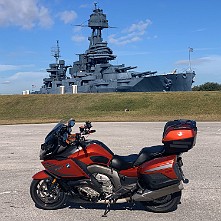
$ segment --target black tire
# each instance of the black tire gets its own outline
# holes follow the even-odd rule
[[[58,183],[52,184],[52,179],[45,179],[41,180],[33,180],[30,187],[30,194],[32,198],[35,203],[36,207],[46,210],[53,210],[61,208],[64,206],[66,200],[66,196],[65,192],[63,192]],[[51,188],[50,192],[47,190]],[[53,188],[52,186],[53,184]]]
[[[143,201],[141,202],[147,211],[153,212],[156,213],[165,213],[174,211],[177,209],[177,205],[180,203],[181,195],[181,191],[177,192],[160,198],[153,201]]]

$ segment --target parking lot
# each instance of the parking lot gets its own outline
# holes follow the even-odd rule
[[[87,221],[107,219],[112,221],[119,220],[123,221],[136,220],[160,221],[179,220],[185,221],[194,220],[221,220],[221,122],[197,122],[198,132],[196,146],[187,153],[183,154],[183,160],[184,164],[183,169],[186,176],[190,181],[184,188],[181,203],[176,211],[165,214],[156,214],[144,211],[142,206],[138,204],[137,205],[121,203],[112,206],[107,218],[101,218],[105,208],[105,204],[76,204],[72,201],[69,201],[66,208],[52,211],[44,211],[36,208],[29,194],[29,189],[32,177],[38,171],[43,169],[39,159],[40,144],[44,141],[46,134],[53,128],[54,124],[14,125],[10,126],[2,125],[0,127],[0,187],[0,220],[4,221],[19,220],[87,220]],[[96,139],[100,140],[110,147],[114,153],[121,155],[126,155],[139,152],[144,147],[159,144],[161,143],[163,128],[165,123],[161,122],[153,123],[146,122],[138,123],[101,123],[95,122],[92,127],[98,131],[94,134],[90,135],[90,139]],[[79,124],[77,124],[74,129],[77,130]]]

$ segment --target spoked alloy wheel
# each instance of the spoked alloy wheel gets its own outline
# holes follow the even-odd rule
[[[47,210],[52,210],[60,208],[65,205],[64,204],[66,199],[66,194],[63,192],[58,183],[52,183],[53,179],[46,179],[42,180],[33,180],[30,187],[30,193],[32,198],[35,203],[36,207]]]
[[[164,213],[173,211],[177,209],[177,205],[180,203],[181,195],[181,191],[159,198],[152,201],[141,202],[146,209],[148,211],[158,213]]]

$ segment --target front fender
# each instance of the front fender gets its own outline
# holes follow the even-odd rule
[[[46,170],[43,170],[37,173],[33,176],[31,177],[35,180],[40,180],[50,178],[50,176],[44,171]]]

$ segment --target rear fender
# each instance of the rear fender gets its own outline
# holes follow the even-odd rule
[[[44,171],[46,170],[43,170],[35,174],[32,178],[35,180],[38,180],[47,179],[51,177]]]

